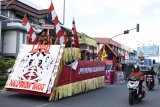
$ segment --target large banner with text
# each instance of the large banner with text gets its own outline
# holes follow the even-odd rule
[[[9,76],[8,80],[5,86],[5,88],[18,89],[22,90],[26,90],[44,93],[50,94],[51,92],[51,90],[54,84],[54,82],[60,61],[61,58],[63,53],[64,45],[23,45],[16,59],[16,61],[13,67],[12,72]]]
[[[64,64],[62,67],[62,70],[59,76],[58,82],[58,86],[60,86],[76,82],[79,82],[85,80],[99,77],[104,76],[105,76],[106,66],[105,62],[101,61],[85,61],[81,60],[83,61],[78,61],[78,64],[76,69],[75,70],[70,66]]]
[[[159,56],[159,46],[157,45],[152,45],[150,46],[141,46],[137,47],[137,55],[140,55],[142,53],[145,55],[143,56],[150,57],[155,57]]]

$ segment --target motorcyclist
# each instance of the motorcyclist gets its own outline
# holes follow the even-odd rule
[[[155,75],[154,68],[155,67],[151,67],[146,73],[146,75],[150,74],[151,75]]]
[[[153,85],[154,83],[154,78],[155,72],[154,71],[154,67],[151,67],[146,73],[146,77],[148,75],[152,75]]]
[[[144,78],[143,74],[140,70],[139,65],[134,65],[134,68],[131,74],[130,73],[130,78],[134,76],[138,77],[140,79],[139,86],[139,95],[142,94],[142,84],[144,80]]]

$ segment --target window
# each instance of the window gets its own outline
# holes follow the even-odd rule
[[[8,11],[2,11],[1,14],[8,17]]]

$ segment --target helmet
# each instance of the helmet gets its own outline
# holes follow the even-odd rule
[[[137,65],[134,65],[134,71],[139,71],[140,70],[139,65],[135,64]]]

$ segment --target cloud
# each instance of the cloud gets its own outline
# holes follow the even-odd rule
[[[138,44],[134,41],[141,41],[143,42],[151,39],[157,43],[156,40],[160,34],[159,30],[160,26],[159,24],[160,22],[160,9],[154,7],[154,4],[156,4],[160,3],[160,0],[65,0],[66,4],[66,22],[65,26],[68,26],[70,29],[72,25],[72,20],[74,16],[76,20],[76,23],[77,31],[86,33],[88,35],[92,37],[111,37],[123,32],[125,30],[135,27],[137,22],[140,24],[140,32],[132,31],[129,34],[120,36],[114,39],[121,43],[125,44],[131,47],[134,47]],[[62,21],[63,13],[63,0],[52,0],[55,7],[56,12],[61,21]],[[51,1],[49,0],[29,0],[34,3],[46,9],[49,7]],[[153,13],[154,14],[149,14],[147,13],[148,11]]]
[[[71,7],[77,11],[77,13],[81,13],[90,15],[91,14],[96,14],[100,12],[104,12],[108,10],[110,8],[115,9],[117,12],[118,13],[122,15],[141,15],[139,14],[143,11],[144,7],[145,7],[151,4],[152,3],[156,2],[160,2],[159,0],[99,0],[101,1],[97,0],[82,0],[78,1],[72,0],[66,0],[69,2],[70,6]]]
[[[137,16],[141,15],[144,10],[150,5],[154,3],[160,3],[160,0],[103,0],[103,3],[105,6],[106,7],[115,9],[118,14],[121,15],[127,16],[128,15],[137,17]]]
[[[155,2],[160,2],[159,0],[65,0],[66,5],[66,12],[67,14],[71,14],[71,13],[75,15],[76,16],[83,16],[96,15],[102,13],[104,13],[110,10],[110,9],[114,9],[118,14],[123,15],[137,16],[141,14],[145,7]],[[64,0],[52,0],[52,1],[55,7],[57,14],[59,14],[61,15],[63,11],[63,2]],[[35,4],[41,6],[39,7],[48,8],[50,4],[50,2],[51,0],[43,0],[37,4],[37,0],[29,0]]]
[[[153,10],[153,14],[157,15],[155,16],[160,16],[160,8],[155,9]]]

